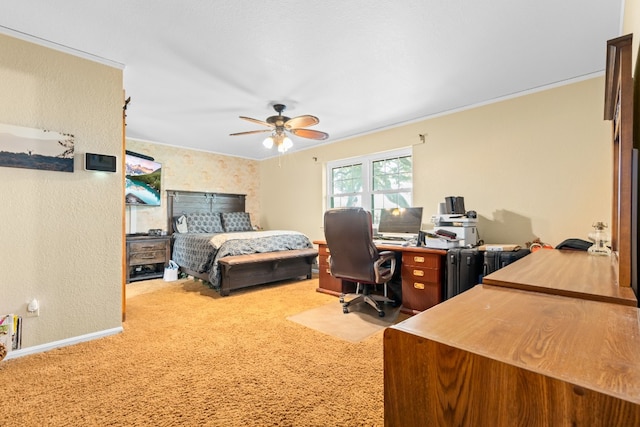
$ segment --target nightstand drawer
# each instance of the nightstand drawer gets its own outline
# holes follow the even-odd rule
[[[147,242],[133,242],[129,243],[129,250],[132,255],[137,252],[161,251],[165,251],[168,243],[167,241],[151,241]]]
[[[166,263],[166,253],[164,249],[159,251],[149,251],[130,253],[129,260],[129,265],[139,265],[159,263]]]

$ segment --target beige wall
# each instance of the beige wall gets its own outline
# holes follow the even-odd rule
[[[610,124],[603,119],[604,78],[600,77],[472,109],[427,120],[261,162],[263,223],[271,228],[293,227],[315,239],[323,238],[322,217],[324,207],[323,172],[328,161],[413,145],[414,159],[414,205],[425,207],[424,219],[427,226],[439,203],[448,195],[464,196],[466,208],[478,211],[480,237],[487,242],[510,242],[522,244],[536,237],[554,245],[570,237],[586,238],[595,220],[610,220],[611,174]],[[423,145],[418,134],[427,134],[426,141]]]
[[[25,316],[27,302],[32,298],[38,298],[41,304],[40,317],[24,317],[23,346],[28,347],[53,342],[121,327],[122,251],[122,175],[120,170],[116,173],[85,172],[83,159],[86,152],[122,156],[122,70],[79,58],[0,34],[0,123],[58,131],[75,134],[75,172],[71,173],[0,167],[0,217],[3,221],[0,243],[2,256],[0,282],[0,313],[14,313]]]
[[[126,232],[145,232],[152,228],[167,229],[166,204],[166,190],[182,190],[246,194],[246,211],[250,213],[254,225],[260,216],[260,191],[259,168],[257,161],[192,150],[187,150],[177,147],[127,139],[126,144],[127,150],[153,157],[155,161],[162,163],[162,198],[160,207],[140,207],[132,206],[126,208]]]

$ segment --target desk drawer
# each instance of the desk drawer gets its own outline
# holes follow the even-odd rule
[[[165,249],[157,251],[144,251],[142,252],[130,253],[129,258],[129,266],[138,265],[160,263],[166,263],[166,253]]]
[[[423,282],[432,283],[439,283],[440,279],[440,270],[436,269],[429,268],[425,268],[402,264],[401,270],[401,274],[402,280]]]
[[[330,269],[327,257],[319,257],[318,260],[318,265],[320,277],[326,277],[327,275],[330,276]]]
[[[330,256],[330,251],[327,245],[319,245],[318,250],[319,255],[320,257],[325,256]]]
[[[414,280],[405,280],[403,277],[402,284],[402,302],[403,308],[412,312],[418,312],[426,310],[436,305],[442,301],[442,287],[440,283],[429,283],[424,281]]]
[[[326,255],[326,251],[321,251],[327,246],[321,245],[319,249],[318,265],[319,271],[319,287],[325,290],[331,291],[338,294],[342,293],[342,280],[335,278],[331,275],[328,260],[328,256]]]
[[[403,252],[402,257],[402,264],[405,265],[414,266],[422,268],[439,269],[441,266],[441,256],[439,255],[425,253],[413,252]]]
[[[355,284],[351,282],[345,282],[341,279],[337,279],[331,275],[328,261],[329,257],[326,249],[326,245],[320,245],[319,248],[318,264],[319,272],[319,287],[323,290],[329,291],[330,294],[337,295],[344,293],[351,293],[355,291]]]
[[[325,290],[330,291],[334,293],[339,294],[343,293],[343,283],[341,279],[338,279],[332,276],[329,271],[328,268],[320,267],[319,276],[319,287]]]
[[[442,301],[443,293],[442,287],[443,283],[442,254],[438,254],[408,251],[403,253],[401,270],[402,284],[402,300],[403,312],[407,312],[411,314],[416,314],[434,306]]]

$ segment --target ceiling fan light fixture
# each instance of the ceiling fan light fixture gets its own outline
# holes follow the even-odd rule
[[[281,104],[276,104],[272,106],[278,115],[269,117],[264,121],[244,116],[240,116],[241,119],[266,126],[271,129],[248,131],[230,134],[231,136],[244,135],[266,132],[271,132],[270,136],[263,140],[263,146],[267,149],[271,149],[275,145],[279,153],[284,153],[293,147],[293,141],[287,136],[286,131],[299,137],[320,140],[326,140],[329,136],[327,133],[315,130],[306,129],[307,126],[312,126],[319,123],[319,118],[309,115],[303,115],[292,118],[281,115],[287,106]]]
[[[275,143],[277,147],[277,151],[281,153],[284,153],[293,146],[293,143],[291,139],[285,136],[280,134],[281,135],[276,135],[276,139]]]

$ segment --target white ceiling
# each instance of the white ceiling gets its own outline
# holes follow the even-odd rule
[[[263,159],[276,155],[275,149],[267,150],[260,144],[266,134],[229,137],[230,133],[261,129],[260,125],[239,119],[240,114],[262,120],[274,114],[272,103],[287,104],[286,116],[316,115],[321,123],[311,128],[330,133],[326,142],[293,137],[295,151],[505,97],[602,73],[605,67],[606,40],[620,36],[623,0],[287,0],[57,0],[24,0],[0,2],[0,31],[14,36],[18,32],[124,65],[124,87],[131,100],[127,113],[127,137],[253,159]]]

